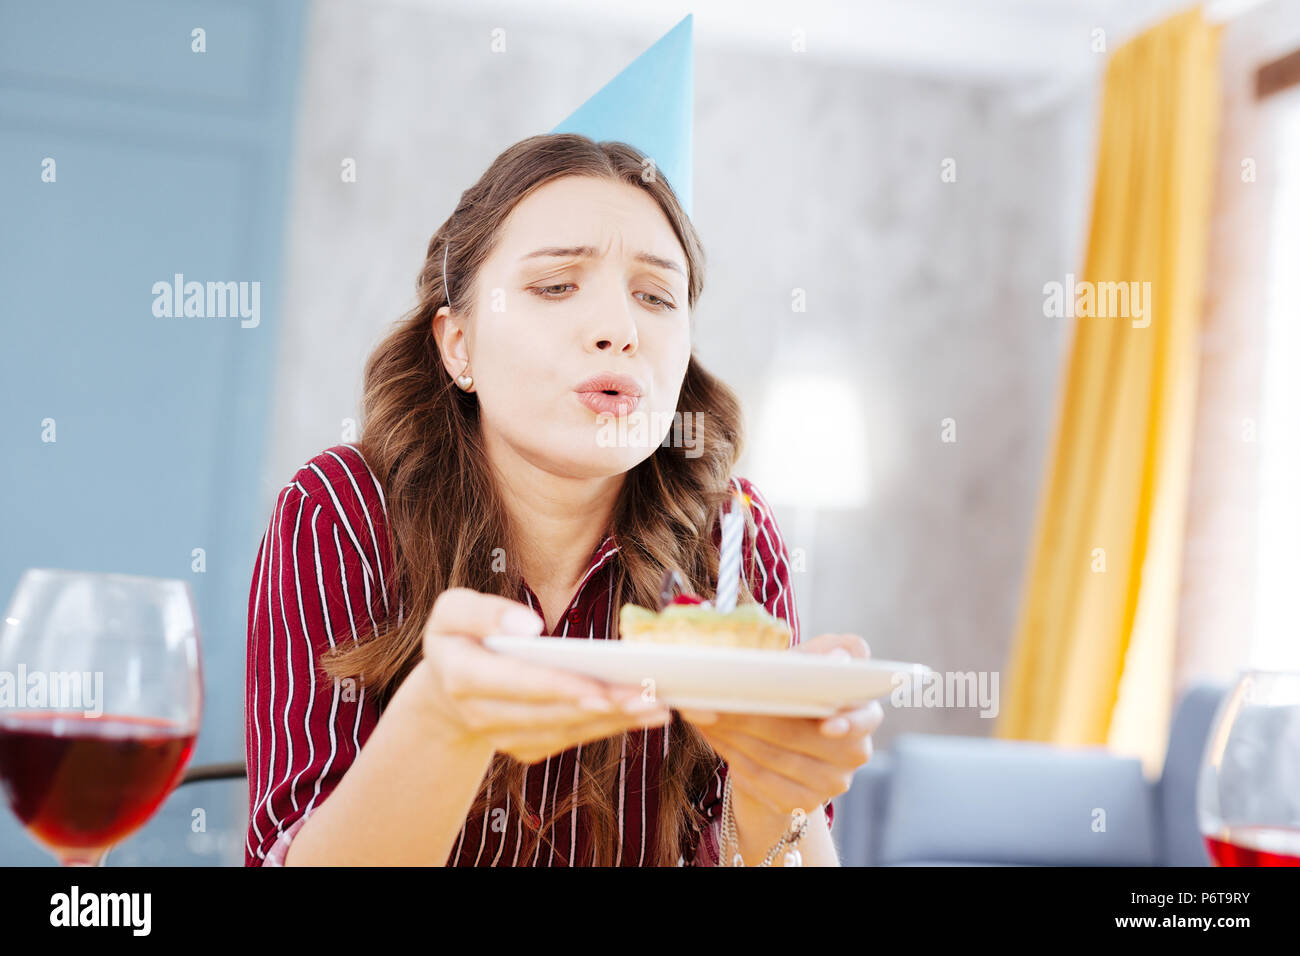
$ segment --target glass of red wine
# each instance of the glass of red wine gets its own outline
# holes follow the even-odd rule
[[[1198,823],[1213,862],[1219,866],[1300,866],[1300,672],[1243,671],[1218,708],[1201,763],[1197,795]]]
[[[0,789],[28,833],[65,865],[101,865],[110,847],[143,826],[181,779],[198,732],[203,699],[197,616],[189,586],[185,581],[114,574],[30,568],[24,573],[10,601],[0,631]]]

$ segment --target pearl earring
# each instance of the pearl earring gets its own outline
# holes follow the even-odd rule
[[[456,380],[458,385],[462,388],[462,390],[468,391],[473,382],[473,377],[468,374],[461,374]]]

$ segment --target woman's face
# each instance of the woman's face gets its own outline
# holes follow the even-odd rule
[[[663,212],[646,192],[621,182],[568,175],[539,187],[517,205],[500,230],[496,247],[477,274],[472,320],[440,309],[433,325],[448,372],[456,378],[468,363],[489,448],[503,444],[531,464],[564,477],[591,478],[622,474],[651,455],[671,428],[691,350],[685,254]],[[588,382],[604,374],[627,377],[623,383]],[[619,395],[604,395],[610,387],[623,390]]]

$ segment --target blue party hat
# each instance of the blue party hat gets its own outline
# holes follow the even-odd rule
[[[693,15],[689,14],[555,128],[552,133],[568,132],[582,134],[596,141],[615,140],[631,144],[654,161],[657,173],[670,184],[685,212],[690,216],[692,195],[693,64]]]

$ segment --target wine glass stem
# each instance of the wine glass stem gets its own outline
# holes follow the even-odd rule
[[[101,867],[106,865],[106,860],[109,850],[106,848],[91,856],[87,855],[69,856],[63,857],[60,862],[65,866],[73,867],[80,866],[97,866]]]

